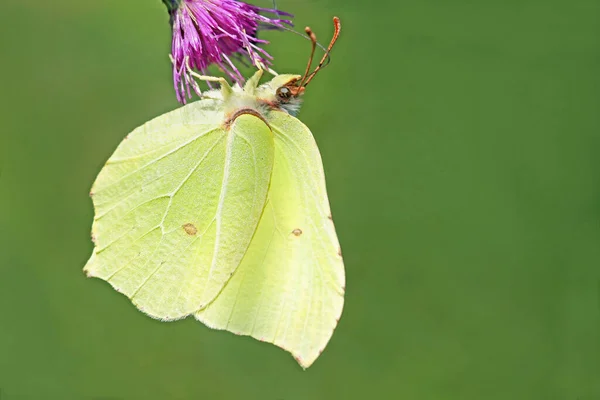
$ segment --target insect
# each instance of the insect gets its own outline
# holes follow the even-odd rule
[[[195,76],[200,79],[220,82],[221,89],[207,92],[204,98],[158,117],[137,128],[124,139],[98,175],[91,192],[95,213],[92,230],[95,248],[84,270],[88,276],[101,278],[125,295],[143,312],[156,319],[170,321],[192,316],[211,328],[222,329],[274,344],[290,352],[304,369],[310,366],[325,348],[342,313],[345,289],[345,275],[341,252],[331,215],[320,154],[310,130],[293,116],[298,111],[304,90],[324,63],[340,32],[340,19],[334,18],[335,32],[327,51],[314,71],[309,74],[316,43],[315,35],[307,28],[312,44],[311,57],[304,75],[277,75],[269,83],[258,85],[263,72],[260,68],[242,87],[229,85],[223,78]]]

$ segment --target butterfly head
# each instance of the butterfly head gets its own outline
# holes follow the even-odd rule
[[[284,111],[292,115],[296,115],[300,108],[302,101],[301,97],[304,92],[304,87],[298,85],[299,80],[303,77],[299,75],[283,74],[276,76],[270,81],[259,87],[256,94],[258,98],[272,109]]]
[[[258,88],[257,93],[258,97],[269,105],[271,108],[283,110],[292,115],[296,115],[299,110],[302,101],[301,97],[304,93],[306,87],[312,80],[317,73],[325,64],[329,59],[329,54],[333,46],[338,39],[341,27],[339,18],[334,17],[334,33],[329,46],[325,49],[325,53],[318,65],[311,73],[310,71],[315,51],[318,43],[315,35],[309,27],[305,28],[306,33],[310,39],[312,44],[312,50],[304,75],[293,75],[285,74],[276,76],[269,82]]]

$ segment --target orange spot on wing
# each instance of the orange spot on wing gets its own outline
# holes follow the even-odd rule
[[[197,228],[191,223],[187,223],[182,226],[186,233],[191,236],[195,235],[197,232]]]

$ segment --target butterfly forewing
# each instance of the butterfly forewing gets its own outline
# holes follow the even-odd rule
[[[88,275],[104,279],[130,298],[140,309],[153,317],[167,320],[181,318],[202,308],[217,296],[238,266],[254,233],[264,206],[274,158],[272,133],[266,125],[255,117],[242,115],[230,124],[224,124],[223,113],[214,110],[209,99],[186,106],[157,118],[132,132],[121,144],[102,170],[92,190],[96,214],[92,233],[97,245],[85,269]]]

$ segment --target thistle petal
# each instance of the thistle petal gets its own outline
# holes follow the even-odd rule
[[[173,33],[172,42],[173,73],[174,85],[178,101],[185,104],[187,98],[191,98],[191,88],[200,96],[200,91],[190,75],[186,65],[186,60],[192,69],[204,74],[210,65],[216,65],[228,77],[242,86],[244,79],[232,60],[240,56],[256,66],[261,65],[270,66],[272,57],[263,49],[258,46],[269,42],[257,38],[257,31],[267,29],[284,29],[285,25],[292,26],[290,19],[292,15],[282,11],[257,7],[237,0],[163,0],[170,14]]]

